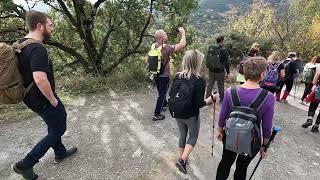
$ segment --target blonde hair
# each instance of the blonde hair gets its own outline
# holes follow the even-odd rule
[[[255,42],[256,43],[253,43],[250,49],[255,49],[253,50],[259,51],[261,46],[259,43]]]
[[[269,57],[268,58],[268,63],[271,63],[269,64],[280,62],[281,58],[281,53],[278,51],[273,51]]]
[[[180,78],[190,79],[192,75],[195,75],[196,77],[200,77],[200,73],[202,62],[204,58],[204,54],[197,50],[187,50],[183,58],[182,65],[181,73],[180,71],[178,74]]]
[[[314,56],[311,61],[312,63],[317,64],[315,63],[320,63],[320,55],[316,56]]]

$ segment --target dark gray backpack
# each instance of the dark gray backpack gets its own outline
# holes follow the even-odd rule
[[[268,93],[267,90],[262,89],[260,93],[256,98],[251,104],[250,106],[242,106],[235,86],[231,90],[232,102],[233,104],[231,112],[226,122],[225,128],[226,138],[225,147],[226,149],[243,155],[250,156],[255,155],[259,150],[261,146],[261,136],[260,125],[261,119],[259,116],[258,111],[260,107],[263,103]]]
[[[213,45],[215,46],[209,46],[209,47],[206,58],[206,64],[209,70],[212,71],[217,70],[215,69],[224,70],[225,66],[223,61],[221,59],[221,51],[224,49],[217,45]]]

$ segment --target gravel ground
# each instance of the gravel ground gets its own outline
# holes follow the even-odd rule
[[[66,147],[76,146],[80,149],[76,155],[58,165],[53,164],[54,153],[51,149],[34,168],[40,180],[53,179],[61,180],[104,179],[135,179],[139,180],[150,179],[162,179],[166,180],[177,179],[214,179],[221,155],[222,147],[221,142],[215,141],[214,153],[211,157],[212,107],[204,107],[201,112],[201,126],[199,138],[196,146],[190,157],[190,163],[187,176],[182,174],[176,169],[175,164],[177,157],[178,130],[175,120],[171,118],[168,112],[165,113],[167,118],[163,121],[151,122],[155,101],[156,90],[149,89],[142,93],[122,96],[112,91],[103,94],[75,99],[72,103],[67,105],[68,115],[68,129],[63,138]],[[300,105],[293,97],[289,97],[289,104],[276,103],[276,113],[273,125],[280,125],[283,130],[276,138],[269,151],[268,158],[262,162],[253,179],[278,180],[320,179],[320,134],[311,133],[309,129],[301,129],[301,124],[306,120],[307,106]],[[23,158],[33,146],[37,142],[46,134],[46,127],[39,117],[22,121],[2,122],[0,126],[0,179],[19,180],[23,178],[11,171],[11,164]],[[258,155],[251,164],[248,171],[249,175],[258,160]],[[302,89],[302,84],[296,96],[300,96]],[[232,179],[234,167],[228,179]],[[219,105],[215,116],[218,117]]]

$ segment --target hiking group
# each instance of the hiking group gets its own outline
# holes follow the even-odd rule
[[[182,173],[187,174],[188,158],[198,139],[200,124],[200,108],[210,105],[219,100],[221,108],[218,125],[216,138],[223,143],[223,151],[216,175],[217,180],[227,180],[232,165],[236,161],[235,179],[246,180],[247,168],[254,157],[260,152],[261,157],[265,157],[271,135],[275,101],[287,103],[286,99],[292,88],[294,80],[299,73],[296,53],[290,52],[287,59],[281,62],[280,52],[275,51],[266,59],[257,55],[261,46],[256,42],[244,56],[238,66],[239,74],[236,80],[242,84],[225,90],[224,87],[225,81],[230,79],[229,56],[228,50],[224,46],[224,36],[219,36],[215,45],[209,46],[206,56],[198,50],[187,50],[183,57],[181,69],[173,79],[169,94],[170,100],[166,98],[170,80],[170,56],[186,47],[186,32],[181,26],[178,30],[181,38],[180,43],[173,45],[166,44],[169,36],[162,30],[156,30],[155,35],[155,41],[148,54],[146,64],[158,91],[158,95],[152,120],[157,121],[164,120],[165,116],[160,114],[168,108],[172,117],[176,119],[180,135],[178,145],[179,158],[175,165]],[[67,114],[63,104],[56,94],[52,63],[48,56],[48,52],[42,42],[50,39],[54,27],[51,17],[44,13],[36,11],[29,11],[26,16],[26,23],[30,33],[11,46],[0,43],[0,57],[1,61],[0,70],[0,95],[1,103],[10,104],[23,102],[43,119],[47,126],[48,134],[29,152],[25,158],[13,165],[14,172],[22,175],[26,179],[37,179],[38,175],[34,173],[33,168],[51,147],[55,155],[54,162],[58,163],[77,152],[76,146],[67,150],[63,143],[61,138],[66,130],[66,122]],[[313,117],[320,101],[320,88],[312,86],[318,85],[320,74],[315,72],[320,60],[317,55],[304,69],[304,80],[306,88],[301,104],[305,100],[311,102],[308,114],[308,121],[301,126],[305,128],[313,124]],[[209,70],[208,83],[202,76],[202,63],[204,59]],[[319,114],[316,123],[312,128],[313,132],[317,132],[320,121]],[[217,80],[219,96],[212,91]],[[281,90],[285,84],[287,88],[280,100]]]
[[[242,85],[227,89],[224,93],[224,81],[229,78],[229,69],[228,52],[224,47],[224,36],[217,37],[217,44],[209,47],[206,57],[206,64],[209,70],[209,83],[205,97],[206,83],[204,79],[201,75],[202,65],[205,55],[197,50],[187,50],[184,55],[181,66],[181,71],[177,73],[173,80],[169,94],[171,100],[164,100],[166,92],[168,88],[168,78],[164,86],[159,85],[160,80],[158,78],[162,79],[161,72],[153,73],[159,94],[156,106],[158,108],[160,98],[160,109],[166,109],[165,106],[169,106],[170,115],[176,119],[180,135],[178,146],[179,157],[176,166],[182,173],[186,174],[187,170],[188,158],[196,143],[199,134],[200,122],[199,109],[205,106],[216,102],[218,96],[212,92],[215,81],[217,81],[219,93],[219,101],[221,105],[220,118],[219,118],[217,138],[223,142],[223,154],[216,175],[216,179],[220,180],[228,178],[231,167],[237,158],[237,165],[235,173],[235,179],[245,179],[248,165],[258,152],[264,157],[266,156],[264,150],[267,146],[271,134],[275,100],[273,94],[261,88],[259,84],[263,79],[268,67],[267,61],[262,57],[255,57],[247,58],[243,63],[243,74],[245,81]],[[168,64],[167,60],[161,59],[162,48],[169,45],[158,44],[167,42],[167,36],[163,30],[159,30],[155,33],[156,43],[152,47],[147,59],[148,68],[151,73],[156,71],[154,64],[158,64],[157,69],[162,69],[161,66]],[[155,111],[153,121],[163,120],[165,116],[157,114],[162,111]],[[185,34],[183,29],[179,28],[182,39],[179,44],[185,46],[184,42]],[[152,53],[155,47],[159,47],[158,50],[159,54]],[[167,87],[164,92],[158,87]],[[177,49],[174,44],[171,49]],[[262,132],[259,131],[262,125]]]

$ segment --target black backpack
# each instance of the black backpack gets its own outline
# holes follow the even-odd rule
[[[244,74],[243,69],[244,61],[248,59],[250,57],[248,56],[244,53],[243,52],[241,59],[240,57],[240,62],[238,66],[238,72],[243,75]]]
[[[210,46],[208,50],[206,60],[206,64],[209,70],[212,71],[217,70],[215,69],[224,70],[225,66],[224,64],[225,64],[221,59],[221,51],[225,49],[217,45],[213,45],[215,46]]]
[[[289,78],[289,77],[293,76],[290,71],[290,68],[292,60],[286,59],[282,61],[285,71],[285,79]]]
[[[192,78],[190,79],[180,78],[178,74],[174,79],[169,94],[170,98],[169,109],[170,112],[172,117],[175,118],[187,119],[195,115],[195,109],[193,104],[194,84],[194,79]]]

